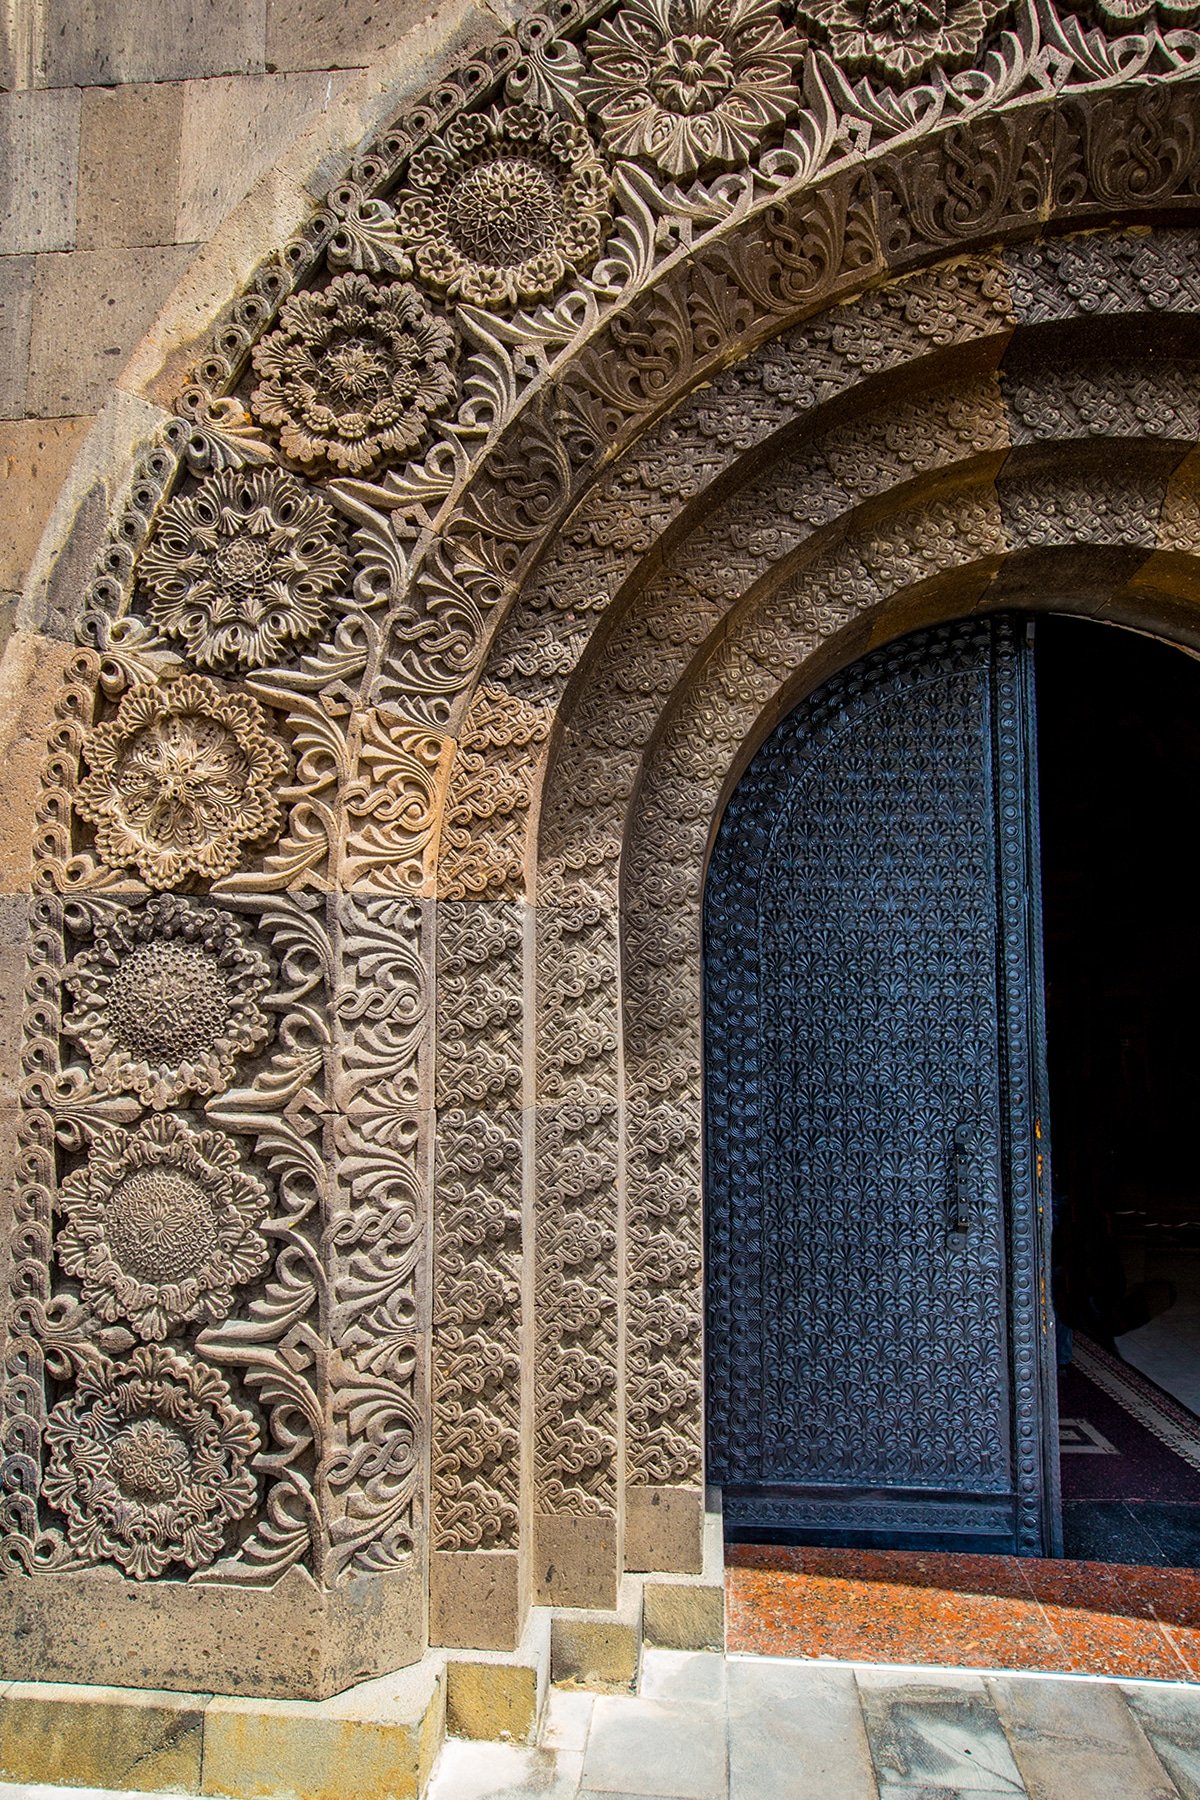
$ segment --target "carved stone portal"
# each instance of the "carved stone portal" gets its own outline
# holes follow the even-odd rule
[[[700,909],[706,853],[725,797],[761,740],[798,697],[875,643],[962,614],[1055,603],[1200,643],[1197,355],[1200,284],[1196,37],[1186,17],[1049,3],[891,8],[572,4],[486,43],[395,120],[227,311],[163,441],[145,456],[81,605],[38,800],[4,1369],[3,1675],[128,1680],[126,1634],[135,1625],[151,1684],[316,1695],[416,1657],[426,1642],[511,1646],[530,1600],[609,1605],[622,1570],[697,1567],[703,1482]]]

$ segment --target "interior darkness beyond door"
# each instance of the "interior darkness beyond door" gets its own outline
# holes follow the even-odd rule
[[[871,655],[808,698],[762,746],[732,795],[713,851],[705,908],[709,1464],[733,1535],[1048,1553],[1058,1548],[1056,1423],[1046,1301],[1049,1244],[1037,1131],[1043,1114],[1031,644],[1025,624],[998,618],[925,632]]]

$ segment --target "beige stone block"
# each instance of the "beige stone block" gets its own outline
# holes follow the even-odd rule
[[[41,1576],[0,1582],[0,1679],[75,1681],[87,1679],[190,1690],[202,1683],[209,1691],[317,1700],[415,1661],[423,1654],[426,1626],[419,1557],[412,1557],[412,1569],[353,1579],[331,1593],[319,1589],[306,1572],[296,1566],[269,1589],[244,1589],[216,1583],[127,1582],[112,1570]]]
[[[0,419],[21,418],[25,411],[35,261],[29,254],[0,257]]]
[[[46,78],[50,87],[152,82],[262,70],[265,0],[142,0],[141,5],[125,0],[71,0],[47,9]]]
[[[40,258],[35,282],[31,339],[28,409],[35,415],[53,417],[96,411],[192,258],[192,245],[95,251]]]
[[[510,1651],[516,1647],[522,1631],[520,1570],[518,1554],[506,1551],[479,1551],[471,1552],[432,1552],[430,1559],[430,1640],[433,1645],[480,1650]]]
[[[627,1579],[621,1584],[620,1605],[613,1609],[582,1609],[554,1613],[551,1625],[551,1681],[605,1690],[633,1690],[637,1681],[643,1635],[641,1587],[637,1580]]]
[[[178,212],[171,238],[189,242],[206,240],[316,115],[324,110],[349,78],[346,74],[304,73],[220,78],[184,83]]]
[[[269,1701],[223,1696],[212,1701],[204,1717],[203,1794],[254,1800],[266,1794],[287,1800],[414,1800],[423,1792],[444,1733],[444,1683],[439,1669],[429,1660],[418,1668],[366,1684],[326,1702]]]
[[[594,1608],[613,1607],[617,1602],[619,1563],[616,1516],[610,1515],[577,1516],[557,1514],[536,1516],[534,1537],[535,1597],[540,1604]]]
[[[626,1570],[698,1574],[703,1567],[704,1493],[702,1488],[630,1486],[626,1489],[624,1564]]]
[[[77,248],[98,251],[118,246],[168,245],[176,242],[176,219],[184,85],[161,82],[134,84],[118,88],[90,88],[83,93],[77,232]]]
[[[199,1791],[203,1716],[208,1695],[17,1682],[0,1695],[0,1778],[7,1781],[146,1791],[176,1790],[194,1793]]]
[[[0,254],[34,251],[65,251],[74,244],[80,121],[80,93],[68,90],[0,94]]]
[[[693,1651],[724,1650],[724,1588],[722,1583],[660,1582],[648,1580],[643,1590],[643,1631],[645,1642],[656,1647]]]
[[[60,677],[72,650],[69,646],[43,638],[39,633],[14,632],[6,645],[0,668],[0,892],[23,894],[29,891],[34,829],[34,812],[42,763],[46,752]],[[8,1673],[33,1673],[26,1670],[12,1670]]]
[[[403,37],[408,30],[437,10],[428,0],[399,0],[395,6],[382,6],[378,0],[267,0],[266,29],[266,65],[281,70],[318,70],[366,66]]]
[[[21,591],[61,487],[92,422],[89,418],[34,419],[0,422],[0,486],[4,494],[4,529],[0,537],[0,589]]]
[[[0,1109],[14,1106],[17,1098],[21,1035],[24,1003],[25,953],[28,922],[28,898],[25,894],[0,892]],[[0,1168],[7,1170],[8,1164],[0,1162]]]

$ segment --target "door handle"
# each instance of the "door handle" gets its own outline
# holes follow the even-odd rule
[[[947,1208],[947,1230],[952,1237],[965,1237],[971,1228],[971,1189],[972,1161],[977,1143],[977,1132],[971,1124],[961,1123],[955,1127],[951,1157],[951,1177]]]

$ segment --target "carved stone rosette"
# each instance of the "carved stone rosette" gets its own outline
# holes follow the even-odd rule
[[[176,1618],[194,1685],[320,1694],[421,1653],[427,1578],[441,1642],[515,1644],[529,1598],[612,1604],[622,1570],[697,1567],[703,1498],[701,911],[706,850],[730,781],[783,708],[869,641],[1069,587],[1072,604],[1200,642],[1194,361],[1200,305],[1196,41],[1181,10],[1011,2],[926,5],[570,3],[480,44],[385,131],[226,313],[168,434],[143,459],[76,621],[37,803],[4,1381],[2,1552],[14,1642],[57,1642],[30,1675],[119,1680],[118,1664],[72,1666],[54,1607]]]

